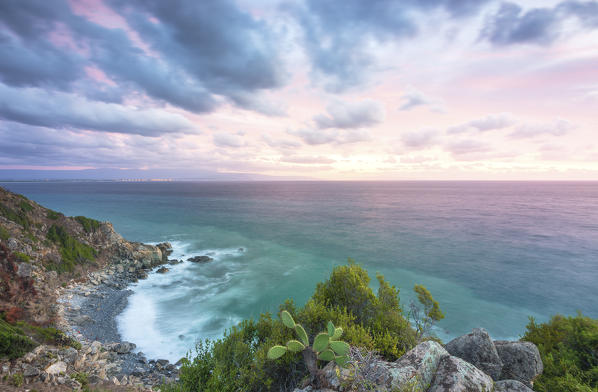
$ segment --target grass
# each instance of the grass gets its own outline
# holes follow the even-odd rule
[[[2,226],[0,226],[0,239],[5,241],[9,239],[10,235],[10,234],[7,229]]]
[[[22,329],[16,326],[11,325],[3,319],[0,319],[0,357],[11,359],[14,359],[20,357],[31,350],[36,346],[30,338],[26,336]]]
[[[73,218],[82,225],[86,233],[89,233],[94,232],[99,228],[101,223],[98,221],[94,219],[88,218],[84,216],[77,216]]]
[[[16,212],[7,206],[0,203],[0,215],[7,219],[19,224],[26,229],[30,228],[31,223],[29,219],[28,219],[26,215],[26,211],[22,210],[22,209],[18,212]],[[31,206],[28,203],[26,204]]]
[[[45,267],[49,270],[54,270],[59,273],[72,272],[77,264],[81,264],[95,260],[96,253],[93,248],[76,240],[74,237],[70,236],[62,226],[52,225],[48,231],[47,239],[59,246],[63,262],[50,264]]]
[[[46,214],[46,217],[51,220],[56,220],[63,216],[63,214],[49,209],[48,210]]]
[[[30,262],[30,256],[27,255],[27,254],[20,252],[14,252],[13,255],[21,262]]]

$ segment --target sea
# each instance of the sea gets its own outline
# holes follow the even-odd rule
[[[150,243],[171,242],[175,251],[171,258],[185,259],[198,255],[210,255],[215,261],[206,264],[182,263],[171,267],[167,274],[151,273],[147,279],[131,285],[128,306],[117,318],[121,338],[133,342],[149,357],[176,360],[190,352],[201,339],[222,337],[225,330],[245,319],[258,317],[263,312],[277,313],[279,304],[289,297],[302,306],[312,294],[317,283],[326,279],[335,266],[344,265],[350,257],[370,272],[372,289],[377,290],[376,272],[400,289],[401,304],[407,311],[414,298],[413,285],[424,284],[439,303],[445,317],[433,330],[444,342],[482,326],[496,339],[516,339],[523,335],[530,316],[543,323],[555,314],[598,316],[598,182],[281,182],[22,182],[0,183],[3,187],[22,194],[43,205],[71,216],[83,215],[111,223],[126,239]]]

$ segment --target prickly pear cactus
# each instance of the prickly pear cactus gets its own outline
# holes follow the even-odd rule
[[[286,346],[278,345],[273,346],[267,353],[267,357],[272,360],[280,358],[287,352],[301,352],[305,350],[309,350],[313,351],[318,359],[324,361],[333,361],[338,365],[342,367],[346,366],[348,359],[348,354],[350,347],[348,343],[338,340],[342,336],[343,330],[339,327],[335,327],[331,320],[327,325],[327,331],[319,333],[315,338],[311,347],[309,345],[309,340],[304,328],[295,322],[288,311],[282,311],[280,316],[284,325],[289,328],[294,329],[299,340],[289,340],[286,344]]]

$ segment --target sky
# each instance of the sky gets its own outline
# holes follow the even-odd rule
[[[9,178],[11,173],[68,171],[70,177],[115,169],[161,177],[227,176],[232,173],[289,178],[336,180],[598,180],[598,1],[385,0],[235,0],[4,0],[0,2],[0,174]]]

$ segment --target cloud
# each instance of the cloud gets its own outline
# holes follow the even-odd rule
[[[309,145],[340,144],[345,144],[356,143],[371,140],[369,133],[363,129],[351,130],[323,129],[297,129],[299,130],[288,131],[289,134],[299,137],[305,143]]]
[[[477,119],[458,125],[446,129],[448,134],[454,134],[466,132],[470,130],[475,130],[481,132],[506,128],[515,124],[516,120],[510,113],[500,113],[496,114],[490,114],[482,118]]]
[[[332,159],[326,157],[318,156],[301,156],[294,155],[290,156],[287,156],[280,159],[281,162],[301,164],[329,164],[337,162]]]
[[[121,94],[141,91],[153,98],[196,113],[210,112],[226,101],[243,108],[271,115],[281,115],[280,108],[263,97],[262,92],[280,87],[285,83],[287,75],[279,51],[278,35],[265,23],[240,10],[234,2],[209,0],[198,2],[191,0],[179,0],[175,6],[159,1],[110,1],[109,5],[128,22],[128,28],[107,28],[73,12],[66,0],[57,0],[47,4],[31,0],[0,3],[0,25],[3,29],[0,39],[0,71],[3,82],[16,86],[49,86],[65,91],[74,91],[78,80],[84,77],[86,67],[96,67],[122,87]],[[69,45],[57,44],[55,37],[58,30]],[[94,90],[81,89],[76,92],[90,97]],[[138,37],[137,41],[131,39],[132,34]]]
[[[344,0],[341,5],[335,2],[316,0],[307,0],[303,6],[286,6],[287,11],[295,18],[302,30],[304,39],[304,46],[312,66],[312,78],[329,91],[342,92],[361,85],[367,81],[369,72],[377,67],[373,59],[371,48],[393,41],[414,37],[418,31],[414,14],[419,13],[424,16],[437,9],[444,9],[452,18],[460,18],[477,12],[487,1],[461,0],[434,0],[378,1],[373,4],[359,0]]]
[[[403,95],[401,99],[403,102],[399,108],[399,111],[405,111],[410,110],[416,107],[430,105],[434,111],[443,111],[443,102],[439,100],[431,98],[425,95],[421,92],[416,90],[412,90],[407,93]]]
[[[405,146],[411,149],[424,149],[433,145],[437,143],[437,139],[439,135],[439,131],[434,129],[422,129],[417,131],[408,132],[401,135],[401,140]]]
[[[598,2],[594,1],[581,2],[577,1],[564,1],[551,8],[533,8],[524,12],[522,7],[514,3],[504,2],[496,13],[488,18],[481,34],[481,39],[486,39],[496,45],[504,45],[526,43],[545,45],[551,43],[561,35],[563,22],[568,18],[576,18],[582,23],[583,27],[591,29],[598,28]]]
[[[320,114],[315,116],[314,120],[318,128],[323,129],[331,128],[348,129],[356,129],[375,125],[384,121],[385,117],[385,110],[383,105],[379,102],[370,99],[353,103],[338,101],[331,103],[327,108],[327,114]]]
[[[570,131],[576,128],[575,125],[568,121],[563,119],[554,119],[551,123],[543,124],[532,124],[522,125],[516,128],[517,129],[508,136],[515,138],[532,138],[541,135],[545,135],[562,136],[566,134]]]
[[[50,92],[37,88],[15,88],[0,84],[0,117],[12,121],[24,124],[55,128],[74,129],[88,129],[107,132],[134,134],[146,136],[158,136],[168,133],[198,133],[197,129],[191,122],[181,115],[158,109],[139,109],[118,104],[92,101],[71,94],[60,92]]]
[[[491,148],[485,143],[475,140],[465,139],[467,140],[462,140],[451,142],[445,146],[445,149],[450,152],[454,155],[465,155],[469,154],[486,152],[491,151]]]
[[[244,146],[245,142],[242,136],[226,133],[218,133],[213,136],[213,140],[215,145],[219,147],[225,147],[238,148]]]

